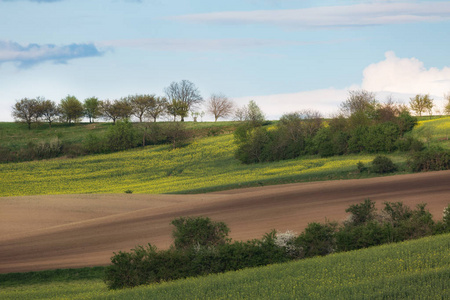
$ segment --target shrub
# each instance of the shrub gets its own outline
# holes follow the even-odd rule
[[[108,148],[112,151],[120,151],[132,148],[137,146],[137,138],[136,131],[132,124],[128,119],[123,119],[125,120],[120,120],[115,123],[115,125],[109,127],[107,134]]]
[[[376,213],[375,202],[367,198],[362,203],[358,204],[350,205],[348,209],[344,210],[346,211],[344,212],[351,213],[351,215],[348,224],[351,225],[357,226],[365,223],[372,220],[376,218]]]
[[[307,225],[303,233],[299,235],[295,242],[296,247],[303,250],[304,257],[311,257],[319,255],[326,255],[332,253],[336,250],[336,243],[335,234],[337,226],[337,223],[330,223],[322,224],[314,222]]]
[[[385,156],[377,155],[372,162],[372,166],[371,170],[376,173],[381,173],[379,174],[393,172],[397,169],[396,165],[392,162],[392,160]]]
[[[408,160],[408,164],[412,171],[416,172],[425,171],[445,170],[450,169],[450,151],[436,148],[432,148],[424,151],[412,153]]]
[[[106,145],[106,141],[93,133],[89,133],[86,137],[83,142],[83,148],[86,153],[91,154],[101,153],[106,152],[107,147]]]
[[[221,222],[215,222],[207,217],[180,217],[172,221],[171,224],[175,226],[173,233],[175,248],[180,250],[184,250],[195,247],[212,247],[225,244],[228,240],[227,238],[229,231],[229,229],[225,223]]]
[[[364,164],[365,163],[363,163],[360,161],[359,161],[356,166],[360,174],[361,173],[362,173],[367,170],[367,169]]]

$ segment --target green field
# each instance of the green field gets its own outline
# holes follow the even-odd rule
[[[444,117],[442,118],[419,121],[418,125],[416,126],[411,134],[417,138],[421,140],[429,146],[434,146],[438,145],[445,148],[450,149],[450,117]]]
[[[70,159],[55,159],[43,161],[4,164],[0,165],[0,196],[85,193],[122,193],[127,190],[131,190],[135,193],[181,193],[191,191],[202,191],[210,189],[223,189],[254,185],[272,184],[293,181],[306,181],[343,178],[360,175],[355,173],[357,161],[367,163],[373,159],[374,155],[354,155],[323,158],[315,156],[277,162],[248,165],[242,164],[234,158],[235,145],[231,134],[198,139],[186,147],[173,150],[167,145],[153,146],[109,154],[95,155]]]
[[[101,278],[101,268],[94,269],[91,277],[84,275],[87,270],[48,271],[31,274],[8,274],[0,275],[0,299],[166,299],[407,299],[448,299],[450,295],[450,235],[446,234],[402,243],[386,245],[365,249],[264,267],[249,269],[197,278],[192,278],[122,290],[108,291]]]
[[[177,193],[200,192],[279,183],[367,177],[375,174],[357,173],[356,164],[360,161],[366,164],[372,160],[375,155],[358,154],[323,158],[316,156],[306,156],[295,159],[276,162],[247,165],[242,164],[234,158],[235,145],[232,134],[223,134],[218,136],[198,137],[188,146],[173,150],[167,145],[150,146],[117,153],[93,155],[71,159],[60,158],[42,161],[0,164],[0,196],[9,196],[49,194],[96,193],[122,193],[128,190],[138,193]],[[441,139],[447,134],[450,127],[450,117],[423,122],[411,133],[422,138],[424,130],[432,132],[429,136],[430,143],[450,147],[449,141]],[[400,172],[405,172],[405,153],[395,153],[389,155],[400,167]],[[203,128],[210,128],[206,122]]]

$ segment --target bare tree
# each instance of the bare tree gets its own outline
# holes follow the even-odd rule
[[[371,92],[364,90],[354,90],[349,92],[349,97],[342,103],[340,107],[341,111],[345,116],[349,116],[358,113],[369,113],[375,110],[377,104],[377,100],[375,98],[375,94]]]
[[[235,109],[234,114],[233,120],[234,119],[236,121],[245,121],[248,114],[248,111],[247,106],[243,106]]]
[[[173,82],[164,90],[166,94],[169,101],[173,103],[173,100],[181,102],[183,104],[182,108],[186,111],[179,115],[181,116],[181,121],[184,121],[184,117],[188,115],[189,110],[193,110],[196,105],[200,104],[203,100],[197,87],[191,82],[187,80],[183,80],[178,83],[177,82]]]
[[[430,98],[428,94],[426,95],[421,95],[419,94],[414,97],[410,99],[410,106],[413,111],[420,116],[421,116],[423,112],[428,111],[431,117],[432,108],[434,107],[433,101],[434,100]]]
[[[223,94],[219,93],[220,94],[212,94],[209,99],[207,103],[207,111],[215,117],[215,122],[217,122],[218,118],[225,118],[231,115],[233,111],[234,105],[234,103],[230,100]]]
[[[36,99],[32,99],[24,98],[19,101],[16,101],[15,105],[12,108],[12,116],[17,120],[15,121],[24,122],[28,125],[28,129],[31,129],[31,124],[35,119],[39,117],[39,103]]]

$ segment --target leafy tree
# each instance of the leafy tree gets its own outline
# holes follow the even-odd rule
[[[430,98],[429,95],[423,95],[417,94],[414,98],[410,98],[410,102],[409,102],[411,109],[415,112],[421,117],[423,112],[428,111],[431,117],[431,112],[434,105],[433,103],[433,99]]]
[[[68,96],[60,101],[59,109],[62,116],[67,122],[71,123],[72,121],[75,122],[82,117],[83,117],[84,111],[82,103],[74,96],[68,95]]]
[[[234,103],[225,96],[226,95],[220,94],[212,94],[209,99],[207,103],[207,110],[210,114],[214,115],[215,121],[215,122],[220,118],[225,118],[231,115],[233,111]]]
[[[112,120],[115,125],[117,119],[126,119],[130,117],[132,109],[131,105],[127,99],[121,99],[119,100],[115,100],[112,102],[109,100],[101,101],[100,106],[101,108],[101,112],[104,118],[108,120],[108,119]]]
[[[177,115],[181,116],[181,121],[184,121],[184,119],[188,114],[189,111],[194,109],[196,105],[197,105],[203,102],[203,98],[202,98],[198,89],[193,83],[187,80],[183,80],[179,82],[173,82],[164,90],[167,96],[170,101],[176,101],[181,104],[177,106],[180,110]]]
[[[97,118],[101,115],[100,104],[99,99],[95,97],[91,97],[84,100],[83,108],[84,106],[85,115],[89,118],[89,122],[91,123]]]
[[[155,97],[155,101],[153,106],[150,107],[146,113],[146,116],[153,118],[153,121],[156,122],[157,118],[164,114],[167,111],[167,107],[168,103],[167,98],[163,97]]]
[[[265,120],[265,115],[256,103],[255,101],[251,100],[248,104],[247,109],[247,113],[246,120],[249,121],[254,124],[262,124]]]
[[[35,119],[39,117],[40,108],[39,107],[39,103],[36,99],[32,99],[24,98],[19,101],[16,101],[15,105],[12,108],[12,115],[16,121],[23,122],[24,122],[28,125],[28,129],[31,129],[31,124]]]
[[[180,116],[182,121],[184,120],[184,119],[187,115],[189,111],[188,106],[187,104],[181,101],[176,99],[172,99],[167,105],[166,107],[167,111],[168,114],[173,116],[175,122],[177,116]]]
[[[49,127],[51,127],[52,122],[59,116],[59,111],[58,106],[52,101],[43,99],[39,101],[39,105],[40,115],[45,121],[49,123]]]
[[[144,95],[140,95],[128,96],[128,99],[131,105],[132,109],[131,114],[137,117],[141,123],[143,120],[143,118],[149,110],[150,111],[156,104],[156,100],[155,95],[151,95],[145,94]]]

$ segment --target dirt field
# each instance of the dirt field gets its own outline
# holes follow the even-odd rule
[[[349,205],[361,202],[366,198],[372,198],[381,208],[383,201],[402,201],[406,204],[412,206],[422,202],[428,203],[428,208],[436,218],[442,218],[442,209],[450,203],[450,171],[384,177],[369,179],[304,183],[262,187],[195,195],[146,195],[140,194],[66,195],[11,197],[0,198],[0,273],[31,271],[49,269],[104,265],[108,264],[113,253],[122,250],[128,251],[136,245],[151,243],[165,249],[172,243],[170,221],[179,216],[208,216],[214,220],[226,222],[230,228],[232,238],[245,240],[259,237],[273,229],[283,231],[290,230],[301,232],[309,222],[317,221],[322,223],[326,219],[341,221],[347,217],[345,210]]]

